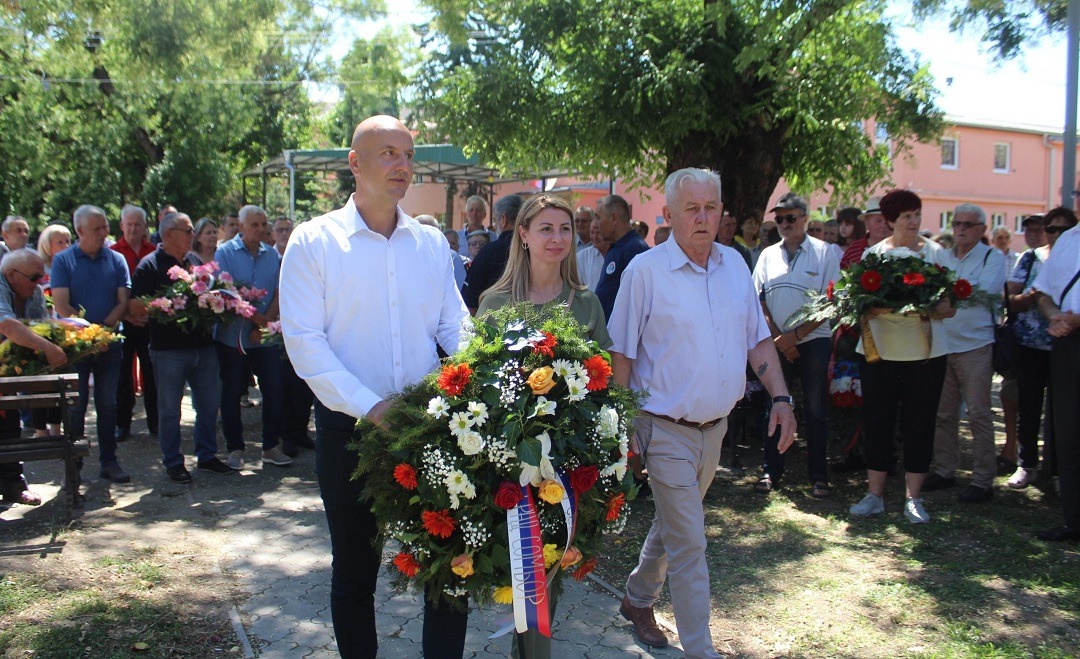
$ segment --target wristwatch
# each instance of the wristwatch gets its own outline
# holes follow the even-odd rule
[[[776,396],[772,398],[772,403],[786,403],[793,408],[794,406],[794,398],[790,395],[782,395],[780,396]]]

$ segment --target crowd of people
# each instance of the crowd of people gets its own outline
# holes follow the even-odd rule
[[[921,228],[921,199],[910,190],[894,190],[828,220],[811,218],[805,199],[789,192],[763,216],[734,217],[722,210],[720,176],[703,169],[679,169],[665,181],[664,223],[647,243],[649,227],[632,219],[630,203],[616,194],[576,208],[551,193],[467,199],[464,228],[445,228],[432,216],[411,217],[398,206],[412,179],[413,138],[399,120],[375,116],[356,127],[348,159],[357,187],[345,207],[296,226],[249,205],[217,222],[162,208],[155,236],[148,235],[145,211],[130,204],[121,211],[121,238],[110,246],[105,211],[84,205],[73,213],[74,244],[64,226],[42,230],[36,251],[28,249],[29,227],[20,217],[5,220],[0,302],[0,334],[37,349],[55,366],[63,360],[13,319],[44,316],[43,285],[51,289],[54,311],[120,329],[125,341],[76,366],[80,381],[78,418],[86,411],[93,376],[101,479],[126,483],[119,444],[129,435],[137,381],[141,381],[150,432],[157,434],[169,479],[191,482],[181,448],[180,403],[187,384],[195,411],[194,448],[197,469],[222,476],[243,467],[246,449],[240,411],[253,375],[262,394],[261,461],[284,467],[301,447],[312,448],[332,543],[331,610],[339,649],[344,657],[374,657],[377,648],[373,599],[381,555],[374,544],[378,524],[359,496],[363,484],[350,478],[359,457],[347,448],[357,418],[383,425],[391,394],[422,378],[459,347],[470,316],[514,303],[566,304],[592,340],[610,351],[614,382],[649,393],[635,427],[636,476],[648,480],[657,511],[619,608],[644,643],[660,648],[669,642],[651,612],[664,582],[668,580],[678,631],[688,657],[718,657],[709,633],[710,597],[702,500],[715,474],[732,410],[755,385],[768,393],[762,416],[764,459],[753,489],[766,495],[782,486],[786,452],[795,440],[797,392],[811,497],[831,497],[830,471],[866,469],[867,494],[849,509],[854,517],[884,514],[886,477],[901,458],[905,487],[903,514],[913,524],[931,521],[921,492],[958,486],[961,413],[971,429],[972,476],[957,500],[968,505],[991,501],[995,475],[1009,469],[1008,488],[1026,488],[1042,474],[1057,480],[1066,524],[1037,534],[1049,541],[1080,540],[1080,424],[1075,403],[1080,382],[1080,235],[1075,214],[1065,207],[1023,220],[1027,252],[1012,252],[1008,232],[987,234],[987,213],[972,203],[956,207],[948,235],[929,236]],[[826,321],[792,321],[810,291],[823,294],[865,255],[901,250],[956,273],[987,294],[1003,296],[1023,354],[1001,390],[1009,436],[998,455],[991,412],[995,331],[1002,320],[984,307],[953,308],[946,299],[925,318],[874,308],[863,332]],[[251,319],[193,333],[149,317],[142,299],[166,286],[170,267],[189,268],[211,259],[238,281],[267,291]],[[857,345],[864,440],[839,461],[829,462],[829,393],[836,347],[845,336]],[[461,657],[468,611],[436,606],[425,596],[424,651],[427,657]],[[19,472],[5,471],[4,500],[36,504]],[[511,650],[518,656],[546,656],[549,639],[518,634]],[[286,352],[262,342],[260,330],[280,317]],[[33,418],[30,425],[44,434],[57,419]],[[218,459],[217,417],[220,410],[225,460]],[[306,436],[312,404],[318,441]],[[1041,460],[1039,439],[1045,399],[1047,410]]]

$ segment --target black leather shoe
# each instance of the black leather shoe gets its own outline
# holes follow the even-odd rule
[[[117,426],[114,434],[116,442],[123,442],[127,440],[130,436],[130,429]]]
[[[102,467],[99,473],[99,477],[116,483],[127,483],[131,481],[130,477],[123,469],[118,462],[114,461]]]
[[[936,491],[954,487],[957,484],[955,478],[946,478],[941,476],[936,473],[931,472],[927,477],[924,482],[921,489],[924,492]]]
[[[177,466],[168,467],[167,470],[168,477],[174,482],[182,484],[189,484],[193,482],[190,474],[184,465],[175,465]]]
[[[1046,541],[1057,542],[1061,542],[1065,541],[1076,542],[1080,541],[1080,530],[1066,525],[1066,526],[1057,527],[1042,531],[1035,534],[1038,539]]]
[[[993,488],[984,488],[973,485],[969,485],[965,490],[958,495],[958,501],[962,503],[982,503],[990,501],[993,496]]]

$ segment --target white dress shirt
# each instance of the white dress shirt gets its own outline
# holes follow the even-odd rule
[[[834,282],[840,279],[839,262],[830,244],[806,235],[794,255],[789,257],[782,241],[764,249],[754,268],[753,279],[755,289],[764,299],[775,324],[785,333],[796,326],[787,320],[808,301],[807,291],[813,290],[824,294],[830,282]],[[828,323],[823,323],[800,339],[799,343],[819,338],[831,337],[831,329]]]
[[[298,375],[305,380],[323,405],[332,410],[361,418],[380,400],[423,378],[438,365],[436,342],[451,354],[459,348],[468,314],[455,282],[448,243],[437,229],[421,225],[398,208],[397,225],[389,240],[367,227],[351,198],[343,208],[298,225],[290,238],[281,266],[280,303],[283,334],[289,357]]]
[[[1069,311],[1080,314],[1080,281],[1075,282],[1063,301],[1060,296],[1080,269],[1080,224],[1062,234],[1054,244],[1049,257],[1043,265],[1034,284],[1034,288],[1049,296],[1062,311]]]
[[[648,412],[699,423],[726,416],[745,393],[747,352],[771,335],[742,257],[734,249],[713,243],[707,270],[691,262],[673,238],[635,257],[624,272],[607,329],[614,343],[611,350],[633,360],[629,382],[631,388],[650,392],[643,408]]]
[[[993,343],[996,319],[984,305],[973,305],[958,308],[954,317],[944,319],[944,326],[947,333],[950,353],[959,353],[971,351]],[[978,242],[962,259],[958,259],[954,247],[951,251],[954,258],[957,278],[969,281],[973,286],[992,295],[1001,296],[1004,286],[1006,269],[1005,258],[1001,251]]]
[[[603,271],[605,256],[599,252],[595,246],[589,245],[577,252],[576,256],[578,268],[579,277],[589,290],[595,292],[598,283]]]

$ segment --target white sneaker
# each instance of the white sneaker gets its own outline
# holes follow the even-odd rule
[[[263,462],[279,466],[286,466],[292,464],[293,460],[284,453],[278,445],[262,452],[262,458]]]
[[[235,470],[239,470],[243,468],[244,464],[244,450],[237,450],[229,453],[226,463],[229,467]]]
[[[860,516],[866,516],[883,513],[885,509],[882,497],[880,497],[871,493],[867,493],[863,499],[851,507],[849,512],[853,515]]]
[[[905,517],[912,523],[927,523],[931,521],[931,518],[926,511],[924,507],[922,498],[908,498],[905,503],[904,510]]]
[[[1018,467],[1014,474],[1010,478],[1007,483],[1008,487],[1012,489],[1023,489],[1028,487],[1035,479],[1037,475],[1037,469],[1033,469]]]

